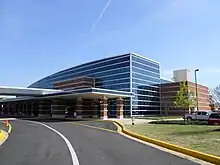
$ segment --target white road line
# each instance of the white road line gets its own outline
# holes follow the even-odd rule
[[[38,122],[32,121],[28,121],[36,124],[42,125],[53,131],[59,135],[65,142],[66,143],[71,155],[73,165],[79,165],[79,161],[78,159],[75,151],[68,139],[62,134],[53,128],[45,124]]]

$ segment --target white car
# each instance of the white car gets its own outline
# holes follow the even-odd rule
[[[203,111],[201,110],[194,113],[190,114],[185,114],[184,118],[188,120],[187,121],[195,120],[199,120],[208,121],[209,117],[209,115],[213,112],[210,110],[205,110]]]

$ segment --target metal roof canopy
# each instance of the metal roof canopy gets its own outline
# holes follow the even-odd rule
[[[87,99],[92,99],[97,98],[95,99],[100,99],[104,96],[106,96],[108,98],[113,98],[124,97],[122,98],[128,97],[132,97],[135,95],[131,92],[127,92],[115,90],[111,90],[96,88],[83,88],[85,89],[70,90],[66,91],[62,91],[44,95],[45,96],[27,97],[21,97],[12,99],[8,99],[0,101],[0,103],[19,101],[38,100],[45,100],[68,99],[66,100],[75,99],[81,97]]]
[[[62,90],[46,89],[36,88],[32,88],[18,87],[2,86],[0,86],[0,95],[8,95],[13,96],[11,95],[20,96],[38,96],[52,93],[57,92],[63,91]]]

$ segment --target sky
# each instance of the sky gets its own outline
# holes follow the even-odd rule
[[[220,84],[220,13],[219,8],[220,4],[220,0],[110,0],[4,0],[0,0],[0,63],[0,85],[25,87],[42,78],[58,71],[83,63],[99,59],[129,52],[134,52],[149,58],[160,62],[161,68],[161,76],[167,78],[171,78],[173,69],[188,69],[192,71],[197,68],[200,70],[197,75],[199,83],[212,88]]]

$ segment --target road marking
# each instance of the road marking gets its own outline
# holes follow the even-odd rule
[[[8,128],[9,126],[8,130],[8,134],[10,134],[12,129],[12,127],[10,123],[9,122]]]
[[[46,127],[59,135],[65,142],[66,143],[71,155],[73,165],[79,165],[79,161],[78,159],[75,151],[68,139],[62,134],[58,131],[51,127],[43,123],[32,121],[28,121],[36,124],[42,125]]]
[[[118,131],[110,130],[111,129],[102,128],[94,126],[83,124],[74,122],[70,122],[71,124],[78,125],[85,127],[91,128],[95,129],[109,132],[118,133]]]

